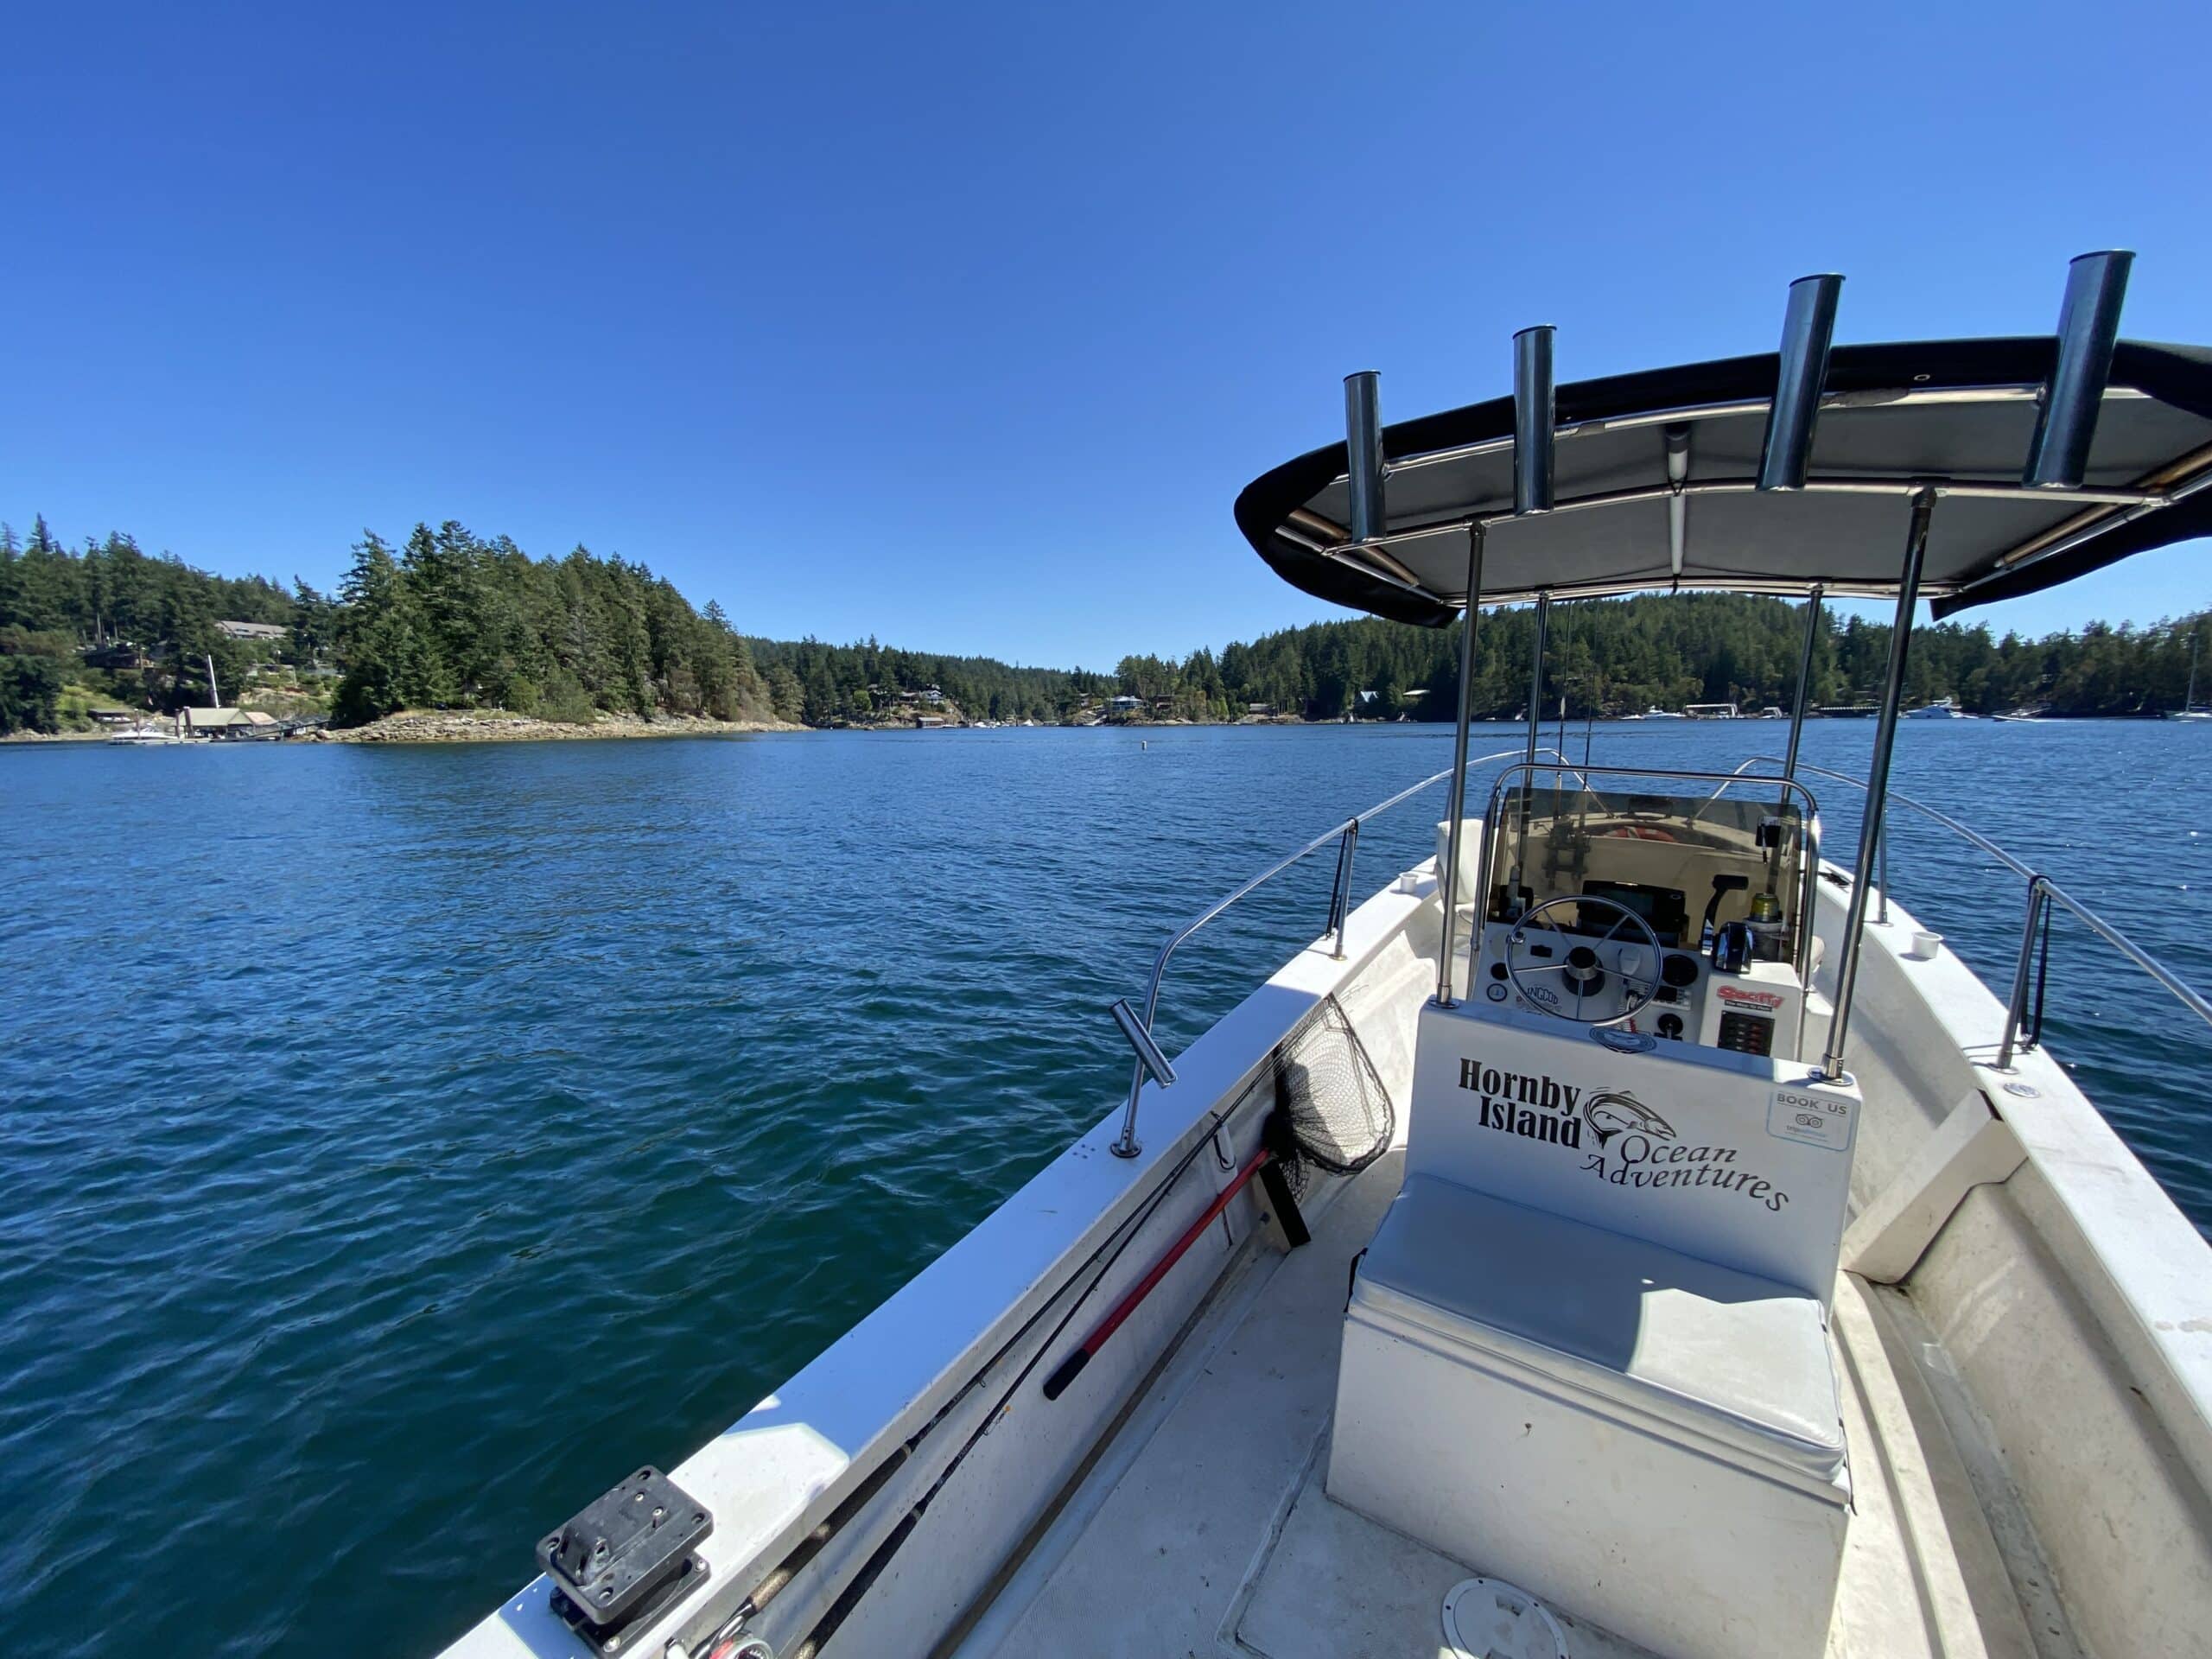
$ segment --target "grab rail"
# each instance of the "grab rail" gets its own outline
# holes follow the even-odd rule
[[[1352,868],[1361,826],[1453,775],[1448,767],[1414,785],[1319,836],[1249,880],[1171,936],[1158,952],[1151,974],[1141,1027],[1148,1038],[1154,1024],[1162,980],[1171,957],[1181,944],[1254,891],[1332,842],[1339,847],[1338,871],[1332,881],[1327,931],[1334,931],[1334,959],[1344,959],[1345,931],[1351,908]],[[1142,1148],[1134,1135],[1140,1096],[1148,1067],[1141,1052],[1135,1067],[1121,1135],[1110,1147],[1117,1156],[1135,1158]],[[1470,760],[1469,767],[1524,755],[1524,749],[1517,747]],[[1564,763],[1567,758],[1556,750],[1544,750]]]
[[[1970,843],[2028,881],[2026,912],[2019,955],[1995,1070],[2008,1071],[2019,1044],[2020,1027],[2026,1016],[2037,927],[2050,903],[2059,905],[2164,988],[2209,1026],[2212,1026],[2212,1004],[2161,962],[2057,884],[1985,836],[1939,810],[1891,789],[1887,799],[1914,810]],[[1866,790],[1866,782],[1842,772],[1807,764],[1801,760],[1796,769]],[[1752,766],[1786,764],[1777,757],[1754,756],[1736,768],[1738,777]],[[1879,874],[1886,915],[1886,845]]]

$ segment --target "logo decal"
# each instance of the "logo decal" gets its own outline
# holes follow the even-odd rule
[[[1672,1122],[1624,1090],[1591,1090],[1540,1073],[1507,1071],[1468,1056],[1459,1060],[1459,1086],[1479,1096],[1478,1127],[1567,1148],[1582,1154],[1580,1169],[1611,1186],[1646,1191],[1687,1189],[1733,1195],[1770,1212],[1781,1213],[1790,1201],[1790,1194],[1766,1176],[1740,1162],[1739,1148],[1726,1144],[1683,1142]]]
[[[1582,1091],[1546,1076],[1507,1072],[1465,1057],[1460,1061],[1459,1086],[1479,1096],[1478,1126],[1576,1149],[1581,1146],[1582,1120],[1577,1111]]]
[[[1623,1131],[1634,1130],[1655,1138],[1672,1141],[1676,1133],[1665,1119],[1625,1091],[1605,1091],[1592,1096],[1583,1103],[1582,1115],[1594,1134],[1601,1149]]]
[[[1779,1009],[1784,1000],[1779,994],[1757,990],[1748,990],[1732,986],[1723,985],[1716,988],[1722,1001],[1729,1004],[1766,1010]]]

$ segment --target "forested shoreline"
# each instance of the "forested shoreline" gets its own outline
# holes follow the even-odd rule
[[[483,540],[456,523],[419,524],[397,545],[365,533],[335,594],[258,575],[222,577],[143,550],[126,534],[64,547],[40,518],[26,537],[0,524],[0,734],[81,727],[101,707],[159,712],[206,705],[219,692],[355,726],[408,709],[500,710],[569,723],[666,716],[836,726],[902,721],[925,696],[969,721],[1449,718],[1457,701],[1459,633],[1363,619],[1318,623],[1174,658],[1132,654],[1108,671],[1042,668],[865,643],[784,642],[742,635],[717,602],[699,608],[644,564],[577,548],[560,558],[533,558],[504,536]],[[1603,716],[1700,702],[1786,705],[1794,694],[1802,608],[1775,598],[1687,593],[1554,607],[1543,702]],[[1954,622],[1916,633],[1905,689],[1914,702],[1949,696],[1980,714],[2030,706],[2059,715],[2143,715],[2180,707],[2209,620],[2202,612],[2143,626],[2101,623],[2034,639]],[[1830,613],[1815,645],[1812,700],[1852,705],[1872,696],[1888,647],[1887,626]],[[1512,716],[1526,707],[1534,616],[1524,609],[1485,613],[1479,623],[1473,702],[1478,715]]]

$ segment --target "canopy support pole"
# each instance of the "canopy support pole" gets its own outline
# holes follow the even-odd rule
[[[1842,1060],[1862,949],[1870,891],[1875,884],[1877,850],[1881,840],[1890,768],[1904,682],[1905,664],[1936,494],[1934,488],[1923,487],[1912,499],[1910,521],[1877,728],[1869,766],[1855,874],[1851,888],[1835,985],[1834,1012],[1821,1071],[1833,1080],[1844,1076]],[[1809,915],[1801,924],[1811,925]]]
[[[1824,587],[1816,583],[1808,594],[1805,626],[1798,667],[1792,721],[1786,749],[1783,774],[1786,779],[1794,779],[1808,701],[1808,691],[1815,645],[1821,622]]]
[[[1535,629],[1530,684],[1527,710],[1526,764],[1535,764],[1540,734],[1541,692],[1548,621],[1550,598],[1548,591],[1539,591],[1535,604]]]
[[[1474,643],[1481,589],[1484,532],[1480,525],[1470,527],[1467,589],[1461,645],[1452,781],[1447,797],[1448,823],[1446,864],[1440,874],[1439,891],[1442,906],[1442,928],[1436,1001],[1442,1008],[1454,1006],[1453,967],[1459,877],[1464,835],[1465,795],[1473,696]]]
[[[1528,705],[1525,764],[1532,769],[1536,762],[1541,719],[1541,699],[1547,645],[1550,601],[1548,591],[1540,590],[1535,603],[1535,628]],[[1516,841],[1516,856],[1506,899],[1510,915],[1518,913],[1513,908],[1521,903],[1522,867],[1519,857],[1524,843]],[[1521,785],[1524,811],[1533,801],[1535,778],[1533,769],[1523,777]],[[1486,824],[1485,840],[1491,833]]]

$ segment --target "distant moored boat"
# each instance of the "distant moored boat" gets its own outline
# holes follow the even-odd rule
[[[150,722],[141,722],[113,732],[105,741],[112,746],[139,747],[166,746],[178,744],[182,741],[172,732]]]
[[[2196,673],[2198,642],[2193,634],[2191,641],[2191,664],[2190,679],[2183,709],[2167,713],[2164,718],[2173,721],[2212,721],[2212,711],[2196,709],[2194,695]]]

